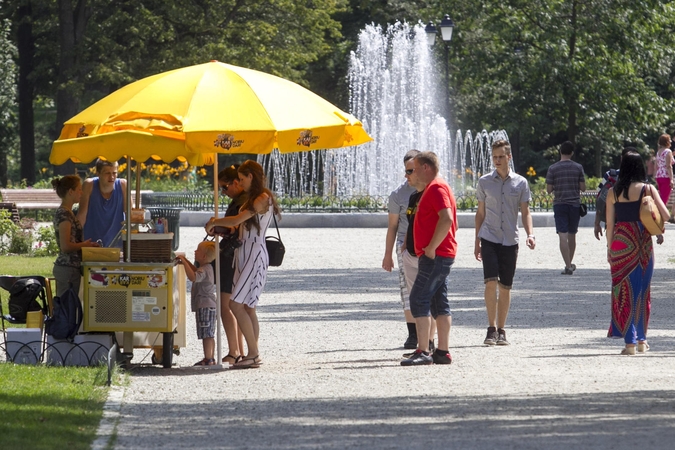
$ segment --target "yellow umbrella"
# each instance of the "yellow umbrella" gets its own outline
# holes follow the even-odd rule
[[[213,165],[214,155],[195,153],[186,148],[184,141],[151,134],[147,132],[131,130],[125,130],[98,135],[58,140],[53,143],[50,159],[50,164],[59,165],[64,163],[69,159],[76,163],[88,163],[100,157],[113,161],[128,157],[141,162],[149,159],[160,160],[170,162],[175,160],[186,161],[192,166]]]
[[[148,77],[128,85],[109,95],[66,122],[58,140],[104,134],[122,130],[144,131],[155,135],[183,141],[189,150],[201,153],[243,153],[266,154],[277,148],[283,153],[359,145],[371,140],[358,120],[310,91],[290,81],[258,71],[212,61],[207,63],[174,70]]]

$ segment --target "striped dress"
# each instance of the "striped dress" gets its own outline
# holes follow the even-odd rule
[[[270,199],[268,211],[263,214],[256,214],[260,225],[260,232],[253,225],[248,230],[244,223],[239,227],[240,239],[243,243],[241,247],[235,250],[235,270],[233,282],[234,286],[231,297],[232,301],[255,308],[265,285],[269,259],[265,243],[265,235],[273,216],[272,200]]]

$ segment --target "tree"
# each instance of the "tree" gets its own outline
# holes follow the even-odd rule
[[[656,94],[655,84],[664,83],[670,75],[671,66],[663,63],[672,59],[674,41],[667,22],[674,13],[673,2],[616,0],[507,0],[474,0],[466,2],[453,2],[452,8],[456,13],[456,32],[452,42],[453,82],[460,125],[472,128],[487,126],[505,128],[511,135],[519,134],[522,142],[528,142],[530,150],[540,152],[568,140],[576,141],[579,150],[577,157],[598,176],[627,142],[644,147],[646,136],[666,126],[672,118],[673,100]],[[540,170],[548,166],[548,160],[540,158]]]
[[[16,67],[14,61],[16,54],[16,48],[10,40],[10,23],[6,20],[0,21],[0,185],[4,187],[8,184],[8,163],[7,159],[11,149],[15,144],[15,140],[14,136],[16,132],[17,119],[16,108]]]

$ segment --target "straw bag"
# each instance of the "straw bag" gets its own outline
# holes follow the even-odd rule
[[[285,248],[283,242],[281,241],[277,223],[275,215],[273,214],[274,222],[277,233],[277,237],[272,236],[268,236],[265,238],[265,242],[267,250],[269,257],[269,266],[279,266],[282,264],[285,253]]]
[[[640,220],[647,231],[652,235],[661,235],[665,232],[664,222],[659,210],[652,196],[644,196],[646,186],[643,186],[641,203],[640,204]]]

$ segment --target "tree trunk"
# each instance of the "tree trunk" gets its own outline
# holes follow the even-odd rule
[[[81,90],[81,84],[79,80],[79,56],[78,48],[81,44],[88,18],[86,0],[79,0],[74,9],[72,0],[58,0],[59,14],[59,38],[60,50],[59,69],[57,79],[56,112],[56,121],[53,139],[57,139],[65,121],[76,115],[79,111],[79,101]],[[62,175],[75,173],[75,168],[73,162],[69,161],[64,164],[55,168],[55,172]]]
[[[17,18],[18,26],[18,63],[19,67],[18,92],[20,151],[20,173],[21,179],[25,179],[28,185],[34,185],[36,177],[34,121],[33,101],[34,97],[34,84],[31,78],[34,67],[34,41],[32,31],[32,10],[30,1],[26,0],[19,5]]]

